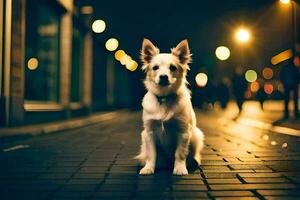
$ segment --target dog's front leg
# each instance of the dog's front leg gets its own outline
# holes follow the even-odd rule
[[[177,147],[175,154],[175,160],[173,174],[176,175],[187,175],[188,173],[186,166],[186,159],[188,154],[189,148],[188,150],[190,138],[190,134],[187,133],[189,132],[187,132],[180,135],[179,134],[179,139]]]
[[[154,137],[153,132],[151,131],[144,130],[142,133],[143,140],[145,147],[145,166],[140,170],[140,174],[142,175],[146,175],[153,174],[155,169],[156,161],[156,153]]]

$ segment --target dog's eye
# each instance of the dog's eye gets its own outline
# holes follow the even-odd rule
[[[152,69],[155,71],[159,69],[159,66],[155,65]]]
[[[172,65],[169,67],[170,71],[175,72],[177,69],[177,67],[173,65]]]

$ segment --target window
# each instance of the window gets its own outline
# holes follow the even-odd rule
[[[60,19],[60,14],[54,6],[50,5],[50,1],[28,0],[26,2],[26,38],[25,67],[25,100],[36,101],[59,102],[59,63]]]
[[[81,101],[82,93],[82,86],[83,66],[83,40],[84,34],[83,30],[80,26],[80,23],[78,19],[74,17],[73,20],[73,26],[72,47],[72,60],[71,81],[71,102],[79,102]]]

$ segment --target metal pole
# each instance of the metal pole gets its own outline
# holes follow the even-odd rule
[[[295,1],[291,1],[292,11],[292,38],[293,52],[294,56],[296,55],[298,50],[297,47],[297,41],[298,43],[297,38],[297,14],[296,12],[297,6]]]

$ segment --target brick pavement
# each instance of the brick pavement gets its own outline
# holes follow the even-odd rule
[[[242,127],[238,127],[234,124],[229,124],[225,127],[217,126],[215,119],[199,112],[199,126],[204,130],[206,137],[202,166],[190,172],[188,176],[181,177],[172,175],[170,170],[158,170],[153,176],[138,176],[140,167],[136,161],[131,159],[138,152],[140,143],[141,117],[139,113],[129,113],[122,112],[118,117],[98,124],[50,135],[33,137],[29,139],[19,140],[0,144],[1,150],[20,144],[29,145],[27,148],[4,152],[0,151],[0,199],[120,199],[228,199],[232,200],[239,199],[300,199],[300,162],[299,139],[295,137],[276,135]],[[276,140],[277,145],[270,145],[271,140]],[[287,147],[280,145],[284,142],[288,143]],[[263,136],[268,134],[268,140]]]

